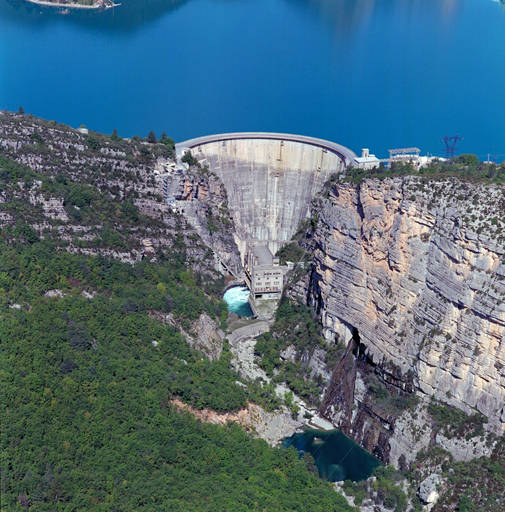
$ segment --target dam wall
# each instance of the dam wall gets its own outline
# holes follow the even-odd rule
[[[211,171],[218,175],[226,188],[228,197],[228,205],[233,215],[236,228],[236,241],[243,260],[246,242],[268,246],[273,254],[292,238],[298,227],[310,214],[310,203],[332,174],[343,171],[356,155],[348,149],[333,143],[307,137],[278,134],[227,134],[219,136],[204,137],[176,145],[179,157],[189,149],[202,166],[207,165]]]

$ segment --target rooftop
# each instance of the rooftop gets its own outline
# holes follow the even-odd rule
[[[373,154],[372,154],[367,157],[356,157],[354,160],[359,163],[375,162],[378,160],[376,156]]]
[[[272,265],[273,260],[273,256],[267,246],[255,246],[251,248],[254,255],[257,259],[257,265]]]

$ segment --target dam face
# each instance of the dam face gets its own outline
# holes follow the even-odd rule
[[[189,148],[202,166],[207,165],[211,171],[218,175],[226,188],[228,196],[228,205],[233,215],[237,232],[236,241],[243,260],[246,243],[266,245],[274,255],[291,238],[300,224],[310,215],[310,203],[332,174],[343,171],[356,155],[346,148],[317,139],[285,135],[271,134],[273,138],[268,138],[268,134],[255,135],[235,134],[236,138],[224,135],[198,139],[177,145],[179,155]]]

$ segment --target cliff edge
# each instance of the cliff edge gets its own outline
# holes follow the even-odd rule
[[[320,197],[318,208],[319,223],[315,235],[316,247],[310,294],[312,303],[320,310],[326,340],[332,341],[338,338],[348,341],[353,338],[361,358],[378,367],[388,381],[403,391],[413,385],[425,394],[471,414],[477,411],[489,418],[489,426],[498,433],[505,428],[505,303],[505,251],[502,231],[505,206],[505,187],[497,185],[486,185],[450,178],[409,177],[370,179],[359,184],[335,182]],[[326,415],[339,423],[338,414],[327,407]]]

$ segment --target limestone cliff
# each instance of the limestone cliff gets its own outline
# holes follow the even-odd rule
[[[347,343],[353,336],[360,358],[373,365],[389,385],[408,393],[413,386],[423,393],[471,414],[477,410],[489,418],[489,426],[499,433],[505,428],[505,271],[503,226],[505,206],[505,187],[460,181],[456,178],[434,179],[418,176],[379,180],[366,180],[359,184],[335,182],[322,194],[318,207],[319,224],[315,235],[316,247],[310,296],[321,314],[325,338],[330,341],[343,337]],[[324,413],[338,424],[343,422],[341,413],[326,400]],[[348,403],[352,405],[357,391],[351,389]],[[388,430],[393,423],[379,419]],[[358,409],[362,410],[367,404],[359,402]],[[377,447],[379,432],[373,443]]]
[[[191,167],[182,174],[168,177],[170,193],[178,200],[177,204],[185,218],[189,221],[207,246],[212,249],[216,265],[223,273],[239,274],[241,270],[240,256],[234,238],[235,228],[233,219],[229,210],[227,192],[219,177],[208,169],[198,167]]]

